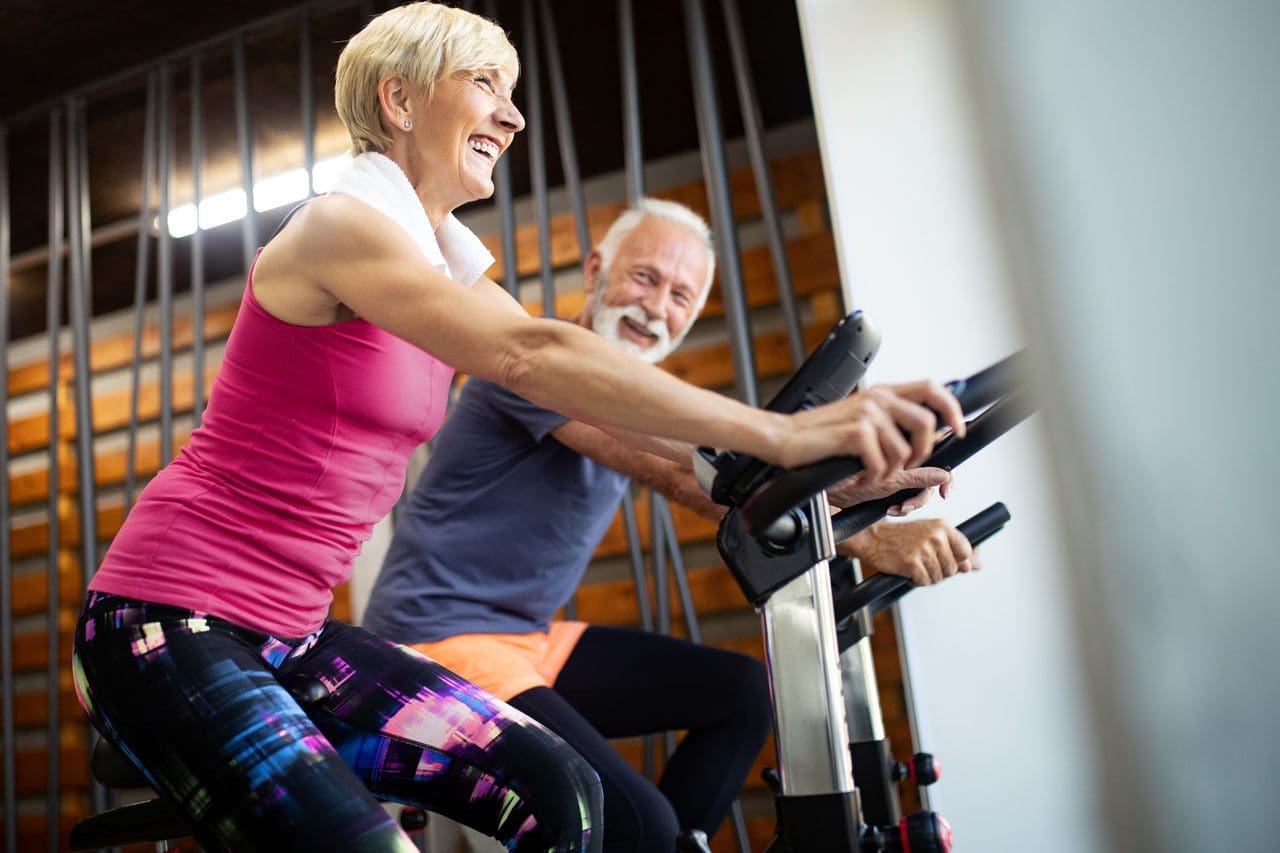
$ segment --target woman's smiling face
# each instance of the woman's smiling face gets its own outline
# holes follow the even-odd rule
[[[490,197],[494,193],[493,169],[497,160],[507,149],[515,136],[525,125],[524,119],[512,102],[508,75],[499,69],[484,69],[454,75],[438,83],[428,103],[420,104],[414,115],[411,143],[418,189],[431,206],[449,211],[468,202]]]

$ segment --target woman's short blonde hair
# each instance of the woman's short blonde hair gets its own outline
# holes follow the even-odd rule
[[[392,140],[382,125],[378,89],[380,81],[399,74],[428,99],[439,82],[460,71],[499,68],[509,75],[513,85],[519,71],[517,54],[501,28],[486,18],[433,2],[416,2],[389,10],[373,19],[347,43],[338,60],[334,98],[339,116],[350,134],[353,154],[388,150]]]

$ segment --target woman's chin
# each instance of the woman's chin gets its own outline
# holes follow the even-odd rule
[[[462,203],[462,204],[489,199],[495,194],[495,183],[491,180],[486,181],[478,181],[467,187],[466,199]]]

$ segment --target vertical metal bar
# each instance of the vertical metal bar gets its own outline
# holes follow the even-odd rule
[[[312,43],[312,21],[311,8],[308,4],[301,11],[299,38],[300,100],[301,130],[303,143],[304,167],[307,177],[307,198],[314,195],[313,175],[315,164],[315,108],[313,86]]]
[[[77,147],[77,154],[80,179],[80,188],[78,200],[80,212],[79,224],[81,244],[86,255],[86,262],[83,268],[86,314],[86,318],[93,318],[93,284],[92,265],[87,261],[92,247],[92,221],[90,213],[90,175],[88,167],[88,129],[85,111],[85,103],[82,98],[79,102],[79,143]]]
[[[644,631],[652,631],[654,626],[647,585],[645,564],[639,534],[634,497],[629,487],[624,493],[622,505],[623,518],[638,606],[641,626]]]
[[[531,190],[533,197],[535,222],[538,235],[544,316],[555,316],[555,293],[552,266],[550,232],[550,209],[547,185],[544,138],[543,133],[541,91],[536,13],[531,0],[522,0],[524,66],[527,74],[526,103],[527,126],[526,131],[529,142]]]
[[[741,400],[751,406],[759,405],[752,338],[745,300],[734,213],[723,149],[723,136],[719,120],[719,107],[712,74],[710,49],[701,0],[684,0],[684,8],[694,96],[704,173],[720,261],[720,277],[735,374],[735,387]]]
[[[13,675],[12,572],[10,548],[8,399],[9,285],[11,250],[10,188],[8,166],[7,129],[0,125],[0,405],[5,409],[0,414],[0,468],[4,469],[0,482],[0,655],[2,663],[0,670],[0,712],[3,716],[2,722],[5,835],[5,849],[10,853],[17,852],[17,828],[15,745],[13,717],[14,698]]]
[[[654,581],[654,593],[657,616],[656,631],[664,636],[671,633],[669,595],[667,589],[666,564],[666,551],[663,538],[663,525],[661,519],[661,508],[662,496],[655,491],[650,491],[651,554],[653,559]]]
[[[516,236],[516,222],[511,187],[510,164],[504,157],[499,159],[496,169],[495,193],[499,216],[499,224],[503,271],[503,286],[513,298],[519,300],[519,278]]]
[[[687,574],[668,501],[659,494],[654,503],[659,511],[663,532],[663,538],[671,560],[673,576],[684,614],[686,627],[690,641],[697,643],[701,642],[699,625],[688,581]]]
[[[720,0],[726,24],[731,56],[750,160],[772,257],[776,283],[793,365],[798,367],[806,356],[785,240],[780,222],[769,163],[764,150],[762,126],[759,103],[750,66],[737,0]]]
[[[96,481],[93,436],[88,285],[90,278],[91,248],[85,237],[83,226],[87,176],[81,167],[83,160],[80,155],[87,146],[84,124],[83,105],[74,98],[67,98],[67,179],[69,251],[69,293],[74,371],[74,392],[77,446],[76,450],[79,503],[82,573],[87,584],[97,567]],[[92,803],[95,811],[101,811],[106,805],[106,791],[95,781],[92,785]],[[90,726],[91,747],[97,736]]]
[[[173,320],[173,272],[172,239],[168,226],[173,165],[172,76],[169,63],[162,63],[159,71],[158,133],[157,139],[158,161],[158,194],[160,227],[157,242],[158,303],[160,334],[160,450],[159,465],[162,469],[172,458],[173,384],[172,324]]]
[[[499,215],[499,225],[503,271],[503,286],[513,298],[519,300],[519,279],[516,237],[516,223],[512,193],[509,161],[504,157],[499,158],[495,172],[495,201]],[[497,17],[497,0],[487,0],[484,13],[493,20]]]
[[[569,100],[565,83],[556,28],[550,0],[540,0],[540,7],[552,96],[553,110],[565,184],[579,245],[581,258],[585,259],[592,247],[584,192],[582,186],[571,117]]]
[[[651,491],[651,518],[655,580],[655,595],[658,599],[659,633],[671,636],[670,599],[667,589],[666,562],[670,556],[677,585],[681,584],[683,573],[683,564],[677,544],[673,542],[674,527],[668,527],[667,520],[669,514],[665,497],[656,491]],[[663,733],[664,755],[670,757],[677,745],[675,733],[669,730]],[[692,613],[692,603],[682,595],[682,606],[685,610],[686,621]],[[697,634],[697,625],[692,623],[692,633]]]
[[[630,206],[634,206],[644,194],[644,180],[638,80],[635,46],[633,14],[631,0],[618,0],[619,26],[619,46],[622,86],[624,169],[627,201]]]
[[[645,632],[654,630],[654,622],[648,590],[647,573],[639,532],[635,501],[631,489],[624,490],[622,508],[624,524],[641,625]],[[643,740],[643,771],[645,776],[651,779],[655,778],[655,742],[653,736],[646,736]]]
[[[48,587],[47,620],[49,640],[49,658],[47,672],[48,725],[46,738],[47,750],[47,783],[46,804],[48,849],[53,853],[60,849],[61,835],[59,818],[61,798],[59,772],[60,759],[59,704],[60,665],[58,624],[60,595],[59,548],[61,536],[59,510],[61,485],[60,478],[60,410],[59,400],[60,332],[62,309],[62,253],[65,229],[63,202],[61,112],[55,108],[49,114],[49,139],[47,312],[49,381],[48,407],[49,465],[47,478],[48,498],[48,548],[47,557]]]
[[[190,64],[190,102],[191,163],[193,203],[197,213],[196,230],[192,233],[190,266],[192,308],[193,418],[195,428],[201,424],[204,405],[205,345],[205,299],[204,236],[198,220],[199,207],[203,194],[203,162],[204,154],[201,56],[194,55]]]
[[[253,198],[255,181],[253,158],[253,134],[250,107],[245,41],[242,33],[234,39],[232,48],[237,138],[246,208],[246,214],[242,222],[242,246],[244,270],[246,274],[251,266],[258,243],[257,216]]]
[[[140,376],[146,305],[146,293],[149,270],[149,238],[151,226],[151,198],[155,156],[156,114],[158,95],[158,71],[153,70],[148,74],[147,101],[144,124],[142,179],[135,266],[134,319],[134,343],[131,374],[130,414],[127,439],[124,496],[124,508],[126,515],[132,506],[136,482],[137,437],[139,414]]]

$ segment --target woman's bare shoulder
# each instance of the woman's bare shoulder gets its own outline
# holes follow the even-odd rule
[[[299,325],[324,325],[350,319],[351,313],[333,296],[326,280],[333,275],[340,275],[344,257],[354,258],[360,249],[364,205],[354,199],[338,195],[316,197],[304,205],[266,245],[256,263],[253,276],[254,297],[263,308],[280,320]]]
[[[365,252],[373,249],[407,251],[413,247],[408,235],[384,214],[354,197],[338,194],[316,197],[302,208],[279,235],[292,248],[319,262],[330,263],[338,256],[350,251]]]

